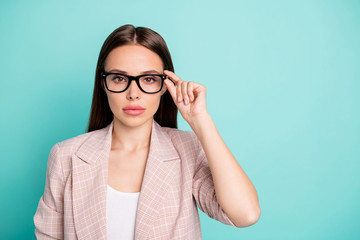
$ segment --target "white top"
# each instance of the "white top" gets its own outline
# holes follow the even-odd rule
[[[107,185],[107,205],[106,209],[107,225],[107,240],[134,240],[135,230],[135,224],[137,205],[140,192],[132,193],[121,192]]]

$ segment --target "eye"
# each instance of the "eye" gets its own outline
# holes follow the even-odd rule
[[[146,80],[144,81],[150,82],[155,81],[157,80],[153,77],[148,77],[144,79]]]
[[[111,75],[111,76],[110,80],[116,82],[122,82],[127,81],[127,78],[121,75]]]
[[[142,80],[144,83],[149,84],[156,83],[160,81],[161,80],[159,76],[145,76]]]

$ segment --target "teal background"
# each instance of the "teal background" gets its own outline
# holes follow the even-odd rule
[[[33,219],[39,200],[44,191],[47,160],[51,147],[59,141],[84,133],[89,115],[97,57],[105,38],[116,28],[127,23],[151,28],[161,34],[167,43],[173,58],[176,74],[186,81],[199,82],[207,87],[208,110],[213,118],[220,133],[237,160],[254,184],[258,192],[262,214],[257,224],[244,228],[235,228],[212,219],[199,210],[201,220],[203,239],[360,239],[359,219],[360,215],[360,174],[360,115],[359,110],[360,70],[360,1],[306,1],[127,1],[0,1],[0,66],[1,74],[0,103],[1,149],[0,154],[1,220],[1,239],[35,239]],[[185,130],[191,129],[179,114],[179,128]]]

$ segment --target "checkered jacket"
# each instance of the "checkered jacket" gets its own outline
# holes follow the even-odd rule
[[[156,239],[188,239],[195,240],[202,239],[200,221],[197,207],[211,218],[228,225],[235,226],[217,202],[212,175],[203,149],[196,135],[191,131],[186,131],[161,126],[153,119],[148,158],[138,201],[135,225],[135,240]],[[55,144],[52,148],[48,157],[45,190],[40,199],[34,216],[35,234],[38,239],[94,239],[98,240],[107,239],[106,222],[106,206],[108,167],[108,160],[110,155],[113,125],[113,120],[109,125],[101,129],[79,135]]]

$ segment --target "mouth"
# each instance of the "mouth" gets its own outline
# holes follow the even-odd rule
[[[139,115],[145,112],[145,108],[143,108],[139,106],[128,106],[124,108],[123,109],[123,110],[126,114],[134,116]]]

